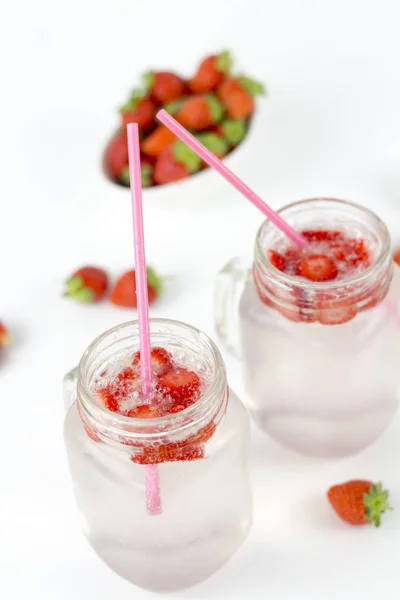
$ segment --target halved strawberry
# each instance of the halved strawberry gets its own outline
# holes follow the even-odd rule
[[[172,369],[173,369],[173,360],[171,355],[168,351],[161,347],[153,347],[151,351],[152,371],[154,375],[159,376],[163,375]],[[133,357],[132,365],[137,368],[140,364],[140,351],[137,351]]]
[[[312,255],[300,261],[297,267],[297,275],[302,276],[312,281],[317,282],[329,281],[336,278],[338,271],[336,266],[333,260],[327,256],[323,255]]]
[[[171,398],[175,403],[180,404],[185,408],[194,402],[199,398],[201,391],[201,383],[200,379],[196,373],[182,368],[177,368],[171,370],[159,377],[157,385],[157,389],[163,396]]]

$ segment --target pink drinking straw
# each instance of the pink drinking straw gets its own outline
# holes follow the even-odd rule
[[[140,154],[138,125],[130,122],[127,126],[130,182],[132,205],[134,246],[136,274],[136,286],[140,349],[140,355],[141,375],[143,383],[142,392],[145,398],[151,393],[152,370],[151,359],[150,333],[148,303],[148,294],[146,268],[144,239]],[[161,504],[159,484],[159,477],[157,465],[146,465],[145,489],[146,497],[146,504],[149,514],[154,515],[161,513]]]
[[[301,247],[306,247],[308,244],[307,240],[287,223],[279,214],[270,207],[220,160],[171,116],[164,110],[160,110],[157,114],[157,119],[169,129],[198,155],[210,166],[214,168],[219,173],[262,212],[278,228],[291,240]]]

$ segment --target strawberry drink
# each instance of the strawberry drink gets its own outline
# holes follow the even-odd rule
[[[77,503],[85,523],[86,535],[98,555],[115,571],[138,586],[157,591],[168,591],[188,587],[208,577],[230,558],[245,538],[251,523],[251,497],[247,462],[249,435],[248,417],[242,404],[227,386],[225,369],[221,356],[212,341],[196,329],[179,322],[153,319],[150,324],[152,382],[150,394],[143,398],[137,323],[127,323],[105,333],[92,344],[82,358],[77,375],[77,399],[70,404],[65,423],[65,437]],[[162,513],[155,516],[147,513],[145,502],[145,472],[149,465],[157,465],[162,507]],[[66,380],[71,391],[71,375]]]
[[[377,439],[391,421],[398,407],[400,346],[399,315],[400,277],[391,257],[389,232],[378,217],[363,207],[339,200],[317,199],[291,204],[280,211],[281,216],[307,239],[308,247],[301,249],[288,240],[267,220],[257,234],[253,269],[239,302],[239,325],[241,349],[244,366],[247,405],[252,415],[262,430],[284,445],[301,453],[332,457],[351,454],[361,450]],[[227,330],[225,317],[224,327],[217,321],[220,333]]]

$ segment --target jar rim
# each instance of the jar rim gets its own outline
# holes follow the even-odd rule
[[[162,318],[150,318],[150,338],[152,326],[166,326],[184,329],[201,339],[210,354],[211,359],[215,367],[211,381],[199,399],[190,406],[177,413],[154,418],[141,418],[125,416],[119,413],[110,411],[94,398],[94,394],[84,376],[89,363],[99,346],[104,340],[125,329],[132,327],[137,331],[137,335],[132,338],[139,340],[138,320],[127,321],[112,328],[96,337],[83,354],[78,367],[78,401],[82,400],[84,411],[95,421],[100,421],[104,423],[112,417],[112,430],[121,428],[126,436],[128,425],[132,431],[133,437],[149,439],[154,438],[158,439],[164,435],[169,435],[176,430],[180,430],[191,427],[201,420],[212,419],[221,404],[223,406],[227,388],[226,369],[219,349],[209,336],[197,328],[181,321]],[[135,432],[136,427],[141,430]]]
[[[325,197],[316,197],[293,202],[280,208],[277,212],[283,217],[286,212],[296,208],[315,204],[317,209],[319,205],[324,204],[352,209],[358,211],[373,222],[376,230],[380,232],[383,242],[376,257],[370,266],[360,273],[345,279],[323,282],[304,281],[296,276],[284,273],[272,265],[267,256],[262,244],[262,236],[268,228],[275,227],[270,219],[265,219],[257,231],[254,252],[255,258],[259,264],[261,264],[265,274],[273,276],[276,281],[292,285],[302,289],[323,291],[324,290],[333,290],[341,288],[348,285],[356,285],[361,284],[367,280],[371,275],[385,263],[390,255],[390,233],[385,223],[371,210],[357,203],[340,199]]]

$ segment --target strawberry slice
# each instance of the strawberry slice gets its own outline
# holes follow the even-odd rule
[[[98,390],[98,394],[103,405],[107,409],[113,412],[119,412],[119,404],[118,400],[116,396],[111,389],[111,385],[108,385]]]
[[[152,371],[154,375],[159,376],[163,375],[172,369],[173,369],[173,362],[172,357],[168,351],[161,347],[153,347],[151,351]],[[138,351],[134,354],[132,363],[133,367],[138,367],[140,363],[140,351]]]
[[[277,269],[283,272],[287,271],[286,270],[286,262],[285,257],[276,251],[274,250],[269,250],[268,253],[268,258],[271,264]]]
[[[196,401],[200,395],[201,391],[201,381],[196,373],[182,368],[177,368],[171,370],[159,377],[157,388],[158,392],[164,396],[172,399],[174,403],[181,405],[186,408]],[[172,408],[171,412],[175,412]]]
[[[323,255],[312,255],[300,261],[297,267],[297,275],[302,276],[312,281],[319,282],[330,281],[336,278],[338,271],[336,266],[333,260],[327,256]]]
[[[128,411],[127,416],[134,418],[145,419],[152,418],[156,418],[162,416],[158,409],[148,404],[142,404],[144,405],[139,405],[135,408]]]

